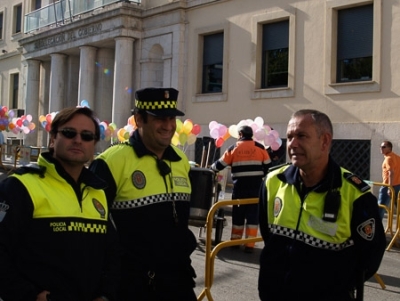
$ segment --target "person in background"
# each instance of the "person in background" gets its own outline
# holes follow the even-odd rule
[[[241,126],[238,130],[239,137],[237,142],[226,150],[222,157],[213,163],[210,168],[215,171],[219,171],[231,165],[231,174],[233,182],[232,199],[254,198],[258,197],[263,178],[266,175],[271,162],[270,158],[263,145],[253,140],[253,129],[249,126]],[[258,232],[258,204],[247,204],[245,205],[234,205],[232,211],[232,221],[231,240],[241,239],[244,233],[246,238],[256,237]],[[253,252],[255,243],[246,243],[244,251],[249,253]]]
[[[395,191],[395,200],[397,200],[398,193],[400,192],[400,156],[393,152],[392,149],[393,147],[390,141],[385,140],[381,143],[380,148],[381,154],[383,154],[384,158],[382,165],[382,175],[383,183],[389,185],[393,187]],[[391,195],[391,190],[386,186],[381,186],[379,192],[378,203],[389,207],[392,196]],[[379,208],[380,214],[382,220],[386,211],[384,208]]]
[[[95,145],[99,139],[100,129],[92,110],[86,107],[62,109],[55,117],[51,125],[49,151],[41,153],[36,164],[19,168],[12,175],[0,182],[0,258],[2,258],[0,278],[0,299],[7,301],[116,301],[116,284],[118,280],[118,253],[116,232],[110,220],[106,197],[103,190],[107,184],[86,168],[85,164],[93,157]]]
[[[181,116],[185,114],[177,109],[178,91],[172,88],[146,88],[136,91],[134,116],[137,127],[127,143],[115,145],[107,149],[92,162],[90,169],[108,182],[106,192],[123,250],[121,280],[119,295],[119,301],[137,300],[144,301],[169,301],[173,300],[192,301],[197,300],[194,290],[196,273],[192,267],[190,257],[197,245],[196,238],[189,228],[189,221],[191,186],[189,175],[190,167],[187,156],[178,148],[170,144],[176,129],[176,116]]]
[[[260,300],[273,301],[303,300],[318,301],[336,301],[361,300],[364,282],[377,272],[385,251],[386,241],[383,225],[380,221],[376,197],[371,193],[369,185],[347,170],[339,166],[329,154],[333,137],[333,129],[329,117],[324,113],[314,110],[299,110],[292,115],[287,127],[287,150],[291,163],[276,167],[269,172],[260,192],[260,229],[264,244],[260,259],[260,266],[258,286]]]

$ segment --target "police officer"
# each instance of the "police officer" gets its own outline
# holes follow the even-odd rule
[[[109,183],[106,193],[123,248],[121,282],[119,300],[124,301],[130,300],[153,301],[173,300],[192,301],[197,300],[193,289],[195,273],[191,265],[190,256],[197,244],[195,237],[188,227],[191,189],[189,177],[190,166],[186,155],[179,149],[171,145],[171,140],[176,130],[176,116],[181,116],[185,114],[177,109],[178,91],[172,88],[147,88],[136,91],[134,116],[137,127],[127,143],[115,145],[106,150],[93,161],[90,168]]]
[[[265,244],[260,259],[259,282],[258,286],[260,299],[278,301],[293,300],[334,301],[361,300],[362,287],[364,282],[377,272],[385,250],[386,242],[384,231],[378,212],[377,200],[370,191],[368,185],[350,172],[336,164],[329,154],[333,133],[331,121],[327,115],[315,110],[299,110],[292,115],[287,128],[287,149],[292,165],[281,166],[268,174],[260,196],[260,229]],[[358,288],[358,296],[354,294],[354,287]]]
[[[49,151],[39,154],[38,164],[19,168],[15,173],[0,183],[0,299],[8,301],[100,301],[115,300],[115,284],[118,280],[118,266],[115,231],[109,219],[106,197],[103,189],[107,184],[97,177],[83,165],[93,157],[96,142],[99,140],[100,129],[93,112],[87,107],[62,109],[56,116],[51,125]]]

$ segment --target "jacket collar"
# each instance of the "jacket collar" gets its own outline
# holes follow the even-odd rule
[[[324,192],[330,189],[340,188],[342,185],[341,169],[339,165],[333,160],[330,155],[328,163],[328,169],[327,173],[320,183],[316,187],[314,191],[319,192]],[[283,182],[293,185],[297,187],[300,185],[300,179],[299,168],[293,165],[291,165],[285,169],[283,173],[278,174],[277,177]]]

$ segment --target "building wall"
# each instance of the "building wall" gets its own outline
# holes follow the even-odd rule
[[[45,28],[26,34],[5,37],[0,43],[0,94],[2,106],[8,103],[8,75],[11,70],[19,70],[22,74],[19,104],[24,107],[36,108],[30,101],[38,102],[36,116],[47,113],[52,104],[51,93],[53,54],[66,56],[64,91],[62,97],[62,106],[79,104],[83,95],[91,96],[91,107],[98,112],[100,119],[116,122],[119,127],[123,127],[134,103],[134,90],[148,86],[175,87],[180,91],[178,105],[186,114],[181,120],[188,118],[203,127],[199,136],[209,136],[209,123],[214,120],[227,126],[238,123],[241,119],[254,119],[259,115],[285,138],[286,125],[292,113],[300,108],[314,108],[328,113],[334,124],[334,139],[371,139],[371,180],[380,181],[382,157],[378,148],[383,138],[393,141],[395,151],[400,152],[399,94],[400,90],[400,55],[397,50],[400,43],[400,7],[396,0],[333,0],[327,1],[251,0],[197,0],[193,1],[143,0],[141,4],[121,2],[77,16],[72,22]],[[335,44],[335,9],[374,2],[374,56],[373,81],[364,83],[336,84],[332,80]],[[290,60],[288,89],[260,89],[260,66],[261,62],[260,33],[262,23],[283,19],[290,19],[289,54]],[[222,93],[201,94],[201,79],[202,35],[224,30],[224,77]],[[39,95],[28,95],[27,90],[33,84],[28,75],[28,60],[40,61],[40,76]],[[24,15],[31,10],[32,1],[0,0],[0,11],[5,11],[5,33],[10,27],[12,6],[16,3],[23,3]],[[46,143],[46,132],[39,135],[27,143]],[[132,42],[131,58],[119,56],[124,47],[130,47]],[[188,159],[194,160],[194,144],[187,148]],[[229,138],[222,147],[222,151],[236,140]],[[119,80],[129,80],[124,86],[118,85]],[[93,64],[84,64],[93,55]],[[86,78],[81,75],[84,69],[90,77]],[[121,103],[124,107],[123,112],[117,112]],[[8,52],[2,55],[1,50],[6,47]],[[121,68],[129,77],[121,76]]]

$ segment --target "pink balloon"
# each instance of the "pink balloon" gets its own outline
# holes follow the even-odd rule
[[[274,151],[278,150],[280,146],[278,142],[277,143],[276,141],[272,143],[271,146],[270,146],[273,151]]]
[[[263,129],[257,129],[254,133],[254,138],[259,141],[263,141],[266,135],[265,130]]]
[[[219,137],[221,137],[225,135],[228,130],[226,126],[221,124],[219,124],[218,129]]]
[[[211,121],[209,124],[209,129],[211,130],[219,124],[215,121]]]
[[[214,127],[214,128],[210,130],[210,136],[215,139],[217,139],[219,136],[219,131],[217,127]]]

